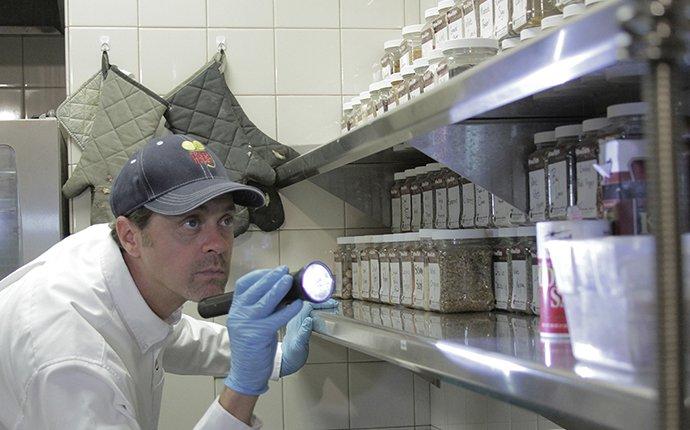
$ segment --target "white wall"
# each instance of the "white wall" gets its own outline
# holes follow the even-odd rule
[[[210,59],[216,50],[216,35],[227,36],[229,66],[226,75],[228,84],[252,120],[267,134],[291,146],[323,144],[338,135],[342,101],[366,89],[371,79],[371,65],[381,54],[383,41],[399,37],[401,26],[419,22],[420,10],[428,7],[426,0],[385,0],[117,0],[66,0],[67,87],[71,92],[100,67],[99,36],[110,36],[110,62],[132,72],[145,85],[163,95]],[[281,429],[405,428],[433,423],[440,429],[511,429],[511,412],[494,419],[493,410],[510,411],[508,406],[451,386],[438,389],[405,370],[314,337],[308,364],[297,374],[271,384],[271,391],[260,399],[257,410],[268,430]],[[381,232],[381,226],[360,212],[307,181],[282,191],[287,222],[279,232],[267,233],[252,231],[236,240],[231,279],[255,268],[287,264],[294,268],[313,258],[329,259],[337,236]],[[223,385],[208,378],[167,375],[160,429],[189,429]],[[86,227],[89,221],[89,197],[85,193],[71,204],[72,232]],[[545,428],[534,414],[520,416],[512,428]],[[70,149],[70,165],[78,162],[79,152],[73,145]],[[189,305],[186,312],[195,315],[194,306]]]

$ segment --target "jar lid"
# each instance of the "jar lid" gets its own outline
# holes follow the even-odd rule
[[[432,63],[437,62],[445,58],[445,57],[442,50],[440,49],[434,49],[430,51],[426,57],[428,59],[429,63]]]
[[[441,44],[441,48],[444,53],[451,50],[455,49],[470,48],[489,48],[493,49],[498,50],[498,40],[491,38],[464,38],[462,39],[447,40]]]
[[[592,6],[598,3],[602,3],[608,0],[585,0],[585,6],[587,7]]]
[[[549,131],[541,132],[534,134],[534,144],[540,144],[544,143],[553,142],[555,141],[555,132],[553,130]]]
[[[415,75],[415,72],[413,66],[404,66],[401,70],[400,74],[403,77]]]
[[[414,176],[420,175],[426,173],[425,166],[420,166],[415,168],[414,167],[413,171]]]
[[[539,34],[541,30],[539,27],[530,27],[532,28],[527,28],[520,31],[520,40],[522,41],[531,39],[539,35]]]
[[[353,109],[353,106],[351,102],[345,102],[343,105],[343,110],[345,111],[349,111]]]
[[[421,33],[423,26],[422,24],[415,24],[413,25],[409,25],[402,28],[402,35],[405,36],[417,34]]]
[[[505,51],[506,50],[513,48],[517,46],[521,38],[517,37],[513,37],[513,38],[504,39],[501,43],[501,49]]]
[[[379,82],[379,90],[385,89],[389,89],[393,86],[392,85],[390,78],[387,78]]]
[[[575,16],[582,15],[586,10],[586,6],[582,3],[573,3],[575,4],[570,4],[566,6],[563,10],[563,19],[566,20]]]
[[[411,169],[406,169],[403,173],[407,179],[408,178],[416,175],[415,174],[414,172],[416,170],[413,168]]]
[[[371,83],[369,86],[369,92],[372,93],[380,90],[381,88],[381,82],[379,81],[378,81]]]
[[[547,17],[542,19],[541,24],[541,30],[545,30],[551,28],[557,27],[563,23],[563,15],[561,14],[557,14],[559,15],[555,15]]]
[[[394,82],[400,82],[404,80],[401,73],[400,72],[396,72],[396,73],[391,74],[388,79],[391,84]]]
[[[455,230],[451,229],[440,229],[431,231],[431,236],[433,240],[465,240],[486,238],[488,229],[459,229]]]
[[[594,118],[586,120],[582,122],[582,129],[583,133],[594,131],[601,129],[605,127],[609,124],[608,118],[604,117],[600,117],[598,118]]]
[[[425,20],[429,20],[430,18],[435,19],[439,14],[438,8],[436,7],[433,7],[426,9],[424,13]]]
[[[429,163],[425,166],[431,170],[428,171],[437,171],[442,169],[443,165],[442,163]]]
[[[415,59],[413,62],[413,66],[412,66],[415,70],[420,69],[424,69],[429,67],[429,62],[427,58],[418,58],[420,59]]]
[[[361,101],[359,97],[356,96],[352,98],[351,101],[353,108],[361,104]]]
[[[647,114],[648,110],[648,106],[646,102],[637,102],[635,103],[629,103],[612,105],[607,108],[607,117],[609,118],[625,116],[639,115],[643,115]]]
[[[582,132],[582,124],[572,124],[558,127],[554,130],[556,140],[565,137],[579,136]]]
[[[455,2],[452,0],[441,0],[440,2],[439,0],[437,7],[439,11],[440,12],[451,8],[455,6]]]
[[[389,51],[394,49],[399,48],[402,42],[402,39],[392,39],[394,40],[389,40],[384,42],[384,50]]]
[[[394,180],[399,181],[397,180],[401,180],[405,178],[405,173],[403,172],[397,172],[395,173],[394,174]]]
[[[369,91],[364,91],[359,94],[359,97],[361,101],[367,100],[371,98],[371,95]]]

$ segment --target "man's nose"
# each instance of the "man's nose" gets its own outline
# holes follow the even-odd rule
[[[223,229],[218,227],[210,227],[204,237],[203,248],[203,252],[212,252],[220,254],[227,252],[232,245],[233,237],[232,233],[228,234],[227,229]]]

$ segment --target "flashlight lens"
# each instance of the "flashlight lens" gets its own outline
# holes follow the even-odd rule
[[[304,292],[310,297],[313,302],[317,303],[326,301],[332,295],[334,284],[333,277],[329,269],[320,263],[311,263],[305,269],[302,278],[302,287]]]

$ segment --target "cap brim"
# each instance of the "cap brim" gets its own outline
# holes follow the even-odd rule
[[[164,215],[180,215],[190,211],[219,196],[229,193],[232,195],[234,203],[247,207],[262,207],[265,203],[264,194],[258,189],[254,187],[219,178],[202,180],[189,183],[160,196],[154,200],[147,202],[144,206],[154,212]]]

